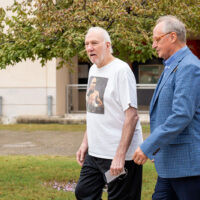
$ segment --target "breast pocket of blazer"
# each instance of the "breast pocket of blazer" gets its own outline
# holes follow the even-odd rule
[[[172,83],[165,83],[165,84],[161,90],[159,95],[159,99],[165,104],[167,105],[165,106],[171,106],[173,100],[174,86]]]
[[[173,91],[175,88],[175,76],[174,75],[176,74],[172,73],[168,78],[163,87],[163,89],[169,90],[169,89]]]

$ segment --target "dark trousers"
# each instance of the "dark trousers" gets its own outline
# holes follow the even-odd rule
[[[162,178],[158,177],[157,182],[155,187],[155,191],[152,197],[153,200],[200,200],[200,176],[195,176],[193,177],[173,178]]]
[[[77,200],[101,200],[102,192],[105,185],[106,181],[104,173],[109,170],[112,160],[106,159],[97,158],[92,156],[86,155],[85,161],[82,168],[80,173],[80,177],[78,183],[76,187],[75,193]],[[107,185],[108,189],[108,200],[140,200],[141,198],[142,173],[142,166],[137,165],[132,161],[125,161],[125,168],[128,174],[120,176],[116,179],[111,182]]]

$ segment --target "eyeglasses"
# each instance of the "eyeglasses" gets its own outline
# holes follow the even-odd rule
[[[157,43],[165,36],[171,33],[172,32],[169,32],[164,34],[160,36],[158,36],[153,38],[153,42]]]

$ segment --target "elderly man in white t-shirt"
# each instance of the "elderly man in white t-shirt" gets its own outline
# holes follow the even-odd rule
[[[141,196],[142,172],[142,166],[135,164],[132,160],[133,153],[142,142],[142,132],[137,111],[137,106],[136,83],[135,78],[128,64],[117,58],[112,55],[112,50],[110,37],[105,29],[98,27],[93,27],[88,30],[85,39],[85,47],[89,58],[93,64],[89,72],[88,87],[86,95],[87,113],[87,128],[81,145],[76,155],[77,161],[82,167],[79,180],[75,192],[77,200],[100,200],[102,194],[103,188],[107,183],[108,191],[108,199],[117,200],[140,200]],[[90,97],[94,103],[91,104]],[[96,87],[91,87],[92,84]],[[98,93],[98,95],[93,95]]]

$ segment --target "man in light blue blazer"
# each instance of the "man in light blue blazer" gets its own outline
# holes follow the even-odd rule
[[[156,49],[158,56],[164,59],[165,68],[160,78],[151,101],[150,108],[150,120],[151,134],[135,152],[133,156],[134,162],[140,165],[144,164],[148,158],[154,161],[158,176],[157,182],[154,193],[152,197],[153,200],[200,200],[200,61],[189,49],[186,45],[186,33],[184,24],[174,16],[164,16],[159,18],[153,31],[153,43],[152,47]]]

